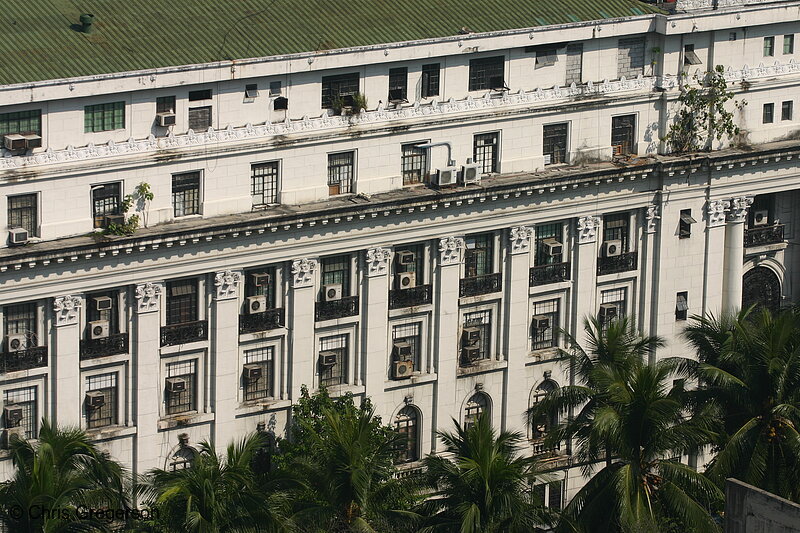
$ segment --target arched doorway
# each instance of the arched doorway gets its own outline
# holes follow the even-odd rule
[[[780,310],[781,292],[780,280],[773,270],[768,268],[759,266],[752,269],[745,273],[743,277],[743,290],[742,305],[743,309],[749,308],[750,306],[755,305],[756,309],[765,308],[774,313]]]

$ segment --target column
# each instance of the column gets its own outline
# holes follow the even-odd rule
[[[522,416],[520,399],[527,398],[525,364],[528,353],[529,298],[530,247],[534,229],[524,226],[517,226],[510,229],[509,255],[507,256],[505,312],[507,357],[507,367],[504,378],[503,411],[503,430],[516,431],[526,434],[527,430]]]
[[[290,399],[296,401],[300,395],[301,386],[305,384],[309,389],[313,389],[313,382],[318,356],[318,347],[314,344],[315,306],[314,281],[318,265],[317,259],[302,258],[293,260],[291,268],[292,275],[288,306],[290,312],[287,317],[287,327],[289,332],[288,367],[288,388],[290,392]]]
[[[725,226],[726,212],[730,205],[730,201],[717,199],[718,200],[708,200],[706,207],[707,213],[705,271],[704,279],[703,314],[710,313],[719,314],[723,307],[723,296],[725,272]]]
[[[641,313],[640,324],[645,335],[657,335],[658,313],[658,305],[657,290],[660,271],[659,262],[657,257],[658,251],[658,231],[660,216],[660,204],[654,204],[647,205],[645,215],[645,238],[640,254],[641,287],[639,301],[643,303],[640,307]]]
[[[583,345],[584,339],[583,324],[585,318],[596,315],[597,234],[600,229],[601,221],[598,216],[583,216],[577,220],[577,232],[574,244],[573,258],[575,264],[573,268],[574,280],[573,288],[574,292],[573,303],[574,301],[573,322],[574,334],[577,340]]]
[[[365,280],[362,322],[365,340],[361,348],[361,357],[366,395],[372,399],[373,404],[386,421],[391,413],[379,411],[385,408],[392,410],[390,406],[385,406],[383,399],[384,384],[386,380],[389,357],[387,351],[389,331],[388,324],[389,262],[392,253],[388,248],[377,247],[366,250],[366,276]]]
[[[83,304],[83,297],[75,294],[55,297],[53,306],[54,314],[55,338],[52,354],[54,392],[52,396],[54,403],[53,413],[55,422],[60,426],[80,426],[82,405],[80,375],[80,360],[79,356],[80,342],[80,331],[79,322],[80,310]]]
[[[434,336],[434,363],[437,374],[437,380],[435,389],[433,430],[442,429],[451,430],[451,418],[460,419],[459,402],[456,396],[456,382],[459,352],[459,287],[465,243],[463,237],[452,236],[439,239],[439,253],[436,284],[434,288],[435,310],[432,332]],[[434,435],[432,439],[433,448],[442,445]]]
[[[211,386],[211,403],[214,407],[215,417],[213,437],[217,444],[226,444],[236,437],[235,418],[235,410],[238,405],[239,375],[239,353],[238,330],[239,307],[238,290],[242,280],[242,273],[238,271],[227,270],[216,272],[214,280],[215,290],[211,313],[210,330],[212,332],[210,360],[212,381]]]
[[[748,208],[753,202],[753,198],[743,197],[736,197],[731,200],[727,220],[728,220],[725,237],[725,271],[723,301],[723,310],[732,311],[740,309],[742,304],[742,287],[744,248],[744,227]]]
[[[134,474],[141,474],[154,467],[163,468],[162,445],[163,439],[158,432],[158,423],[160,416],[160,402],[163,395],[164,382],[160,367],[160,308],[163,286],[162,282],[148,282],[137,285],[135,289],[135,314],[131,339],[131,370],[133,374],[133,395],[134,401],[133,412],[134,422],[137,427],[137,435],[133,463]]]

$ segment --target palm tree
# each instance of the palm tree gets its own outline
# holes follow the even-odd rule
[[[266,445],[262,433],[252,433],[238,442],[229,444],[224,456],[220,455],[212,444],[206,441],[201,443],[199,452],[189,468],[172,471],[154,469],[146,475],[141,491],[147,501],[161,510],[161,515],[152,526],[159,531],[190,532],[202,533],[269,532],[281,531],[290,525],[281,515],[286,503],[283,493],[268,483],[261,483],[252,466],[259,450]]]
[[[0,485],[0,500],[4,508],[2,519],[9,531],[20,532],[102,531],[108,528],[108,523],[90,518],[83,518],[76,512],[79,507],[91,509],[129,509],[129,493],[125,481],[127,474],[119,463],[112,460],[92,443],[84,432],[76,428],[56,428],[46,420],[42,420],[37,443],[22,439],[14,439],[10,444],[10,452],[15,470],[12,480]],[[51,513],[43,512],[50,509],[64,511]],[[22,510],[18,514],[12,510]]]
[[[445,445],[445,452],[440,455],[429,455],[424,460],[427,484],[434,491],[420,507],[421,514],[427,517],[422,532],[461,533],[527,533],[550,522],[552,518],[532,493],[533,482],[541,478],[534,458],[519,456],[522,434],[502,431],[498,436],[492,427],[488,417],[482,415],[475,424],[465,429],[455,419],[456,433],[438,433]]]
[[[696,394],[695,403],[699,406],[715,405],[724,423],[724,430],[715,442],[718,453],[711,463],[707,473],[721,485],[727,477],[733,477],[783,497],[800,501],[800,418],[800,310],[792,309],[774,315],[765,309],[754,316],[747,311],[734,315],[723,315],[719,320],[712,317],[696,317],[684,334],[697,351],[699,363],[694,368],[694,375],[705,385]]]

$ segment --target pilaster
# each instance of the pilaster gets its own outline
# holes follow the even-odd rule
[[[387,351],[389,333],[388,328],[388,295],[390,283],[389,278],[389,264],[391,256],[391,252],[388,248],[377,247],[366,250],[366,275],[364,279],[363,325],[365,338],[361,355],[366,396],[372,398],[373,404],[380,410],[386,405],[383,400],[384,384],[387,377],[387,370],[389,363],[389,355]],[[385,418],[389,416],[389,412],[379,413]]]
[[[290,399],[296,401],[300,395],[301,386],[305,384],[311,389],[318,359],[318,350],[314,343],[315,324],[314,319],[315,304],[314,281],[318,265],[318,260],[310,257],[292,260],[291,271],[291,287],[289,293],[288,309],[291,311],[287,318],[287,325],[289,332],[288,388],[290,392]]]
[[[80,425],[82,404],[80,393],[81,388],[80,379],[80,360],[79,356],[80,340],[80,314],[83,303],[83,296],[73,294],[56,297],[53,304],[54,320],[54,343],[52,357],[53,365],[52,374],[54,378],[54,392],[52,396],[54,403],[53,418],[59,426],[72,426],[76,427]]]
[[[725,251],[726,237],[725,223],[726,219],[726,212],[730,204],[729,200],[716,199],[707,201],[706,208],[707,225],[706,230],[706,263],[705,267],[703,313],[712,313],[717,314],[723,309],[723,297],[726,255]]]
[[[651,335],[657,335],[658,327],[658,298],[650,296],[657,294],[660,271],[657,255],[659,251],[660,225],[660,204],[654,203],[645,207],[645,230],[643,246],[640,253],[641,289],[639,301],[642,302],[640,323],[644,334]]]
[[[597,240],[601,225],[601,219],[596,216],[583,216],[577,219],[577,228],[576,237],[573,242],[573,252],[574,262],[573,273],[575,282],[573,287],[574,297],[573,333],[579,341],[583,343],[583,325],[584,319],[595,315],[597,255]]]
[[[736,197],[731,200],[727,218],[727,224],[725,238],[725,271],[723,301],[723,309],[727,311],[733,311],[741,308],[742,300],[742,287],[744,248],[744,227],[748,209],[754,199],[747,197]]]
[[[239,353],[238,330],[239,304],[238,294],[242,279],[242,272],[234,270],[216,271],[214,278],[215,289],[211,313],[211,329],[214,333],[211,339],[210,370],[212,378],[210,403],[215,413],[214,434],[214,441],[221,444],[229,442],[235,435],[235,410],[238,405],[239,373]]]

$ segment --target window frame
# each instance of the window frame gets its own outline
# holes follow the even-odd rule
[[[244,379],[242,374],[242,394],[243,402],[249,402],[274,398],[275,393],[274,387],[276,348],[273,344],[268,346],[252,347],[244,350],[243,357],[243,370],[245,365],[256,364],[261,366],[262,372],[262,376],[256,383],[257,387],[250,387],[254,383]],[[254,352],[261,352],[257,354]]]
[[[156,98],[156,113],[176,113],[176,96],[172,95],[162,96]]]
[[[396,324],[391,324],[392,345],[398,342],[408,342],[411,346],[412,350],[411,359],[413,362],[413,367],[414,371],[422,371],[423,347],[423,334],[424,325],[422,321],[415,321]],[[393,352],[390,359],[393,363],[401,360]],[[414,334],[409,334],[412,327],[416,330]]]
[[[281,166],[281,160],[274,160],[262,162],[251,163],[250,188],[252,207],[255,208],[280,204]],[[257,176],[255,171],[264,169],[269,166],[274,170],[269,173],[263,172]],[[256,178],[260,178],[260,193],[257,193],[257,182]],[[261,202],[256,202],[256,197],[260,195]],[[265,191],[272,190],[268,195]],[[268,179],[270,187],[267,187]]]
[[[550,165],[564,164],[568,162],[569,156],[570,130],[570,122],[562,122],[546,124],[542,125],[542,152],[545,166]],[[561,147],[562,131],[548,135],[548,131],[552,131],[556,128],[563,129],[563,153],[561,158],[557,157],[558,155],[557,149]]]
[[[349,369],[350,333],[335,333],[319,338],[319,354],[325,351],[336,351],[338,354],[336,363],[328,367],[323,367],[318,356],[318,374],[319,386],[327,388],[349,384],[349,378],[348,373]]]
[[[165,320],[167,326],[187,324],[200,321],[200,308],[201,300],[199,279],[195,277],[167,281],[165,285]],[[183,286],[187,287],[191,290],[183,294],[173,294],[178,286]]]
[[[496,88],[491,86],[491,79],[500,75],[503,79],[503,83],[505,83],[505,67],[506,59],[505,55],[495,55],[491,56],[472,59],[469,62],[468,87],[468,91],[488,91]]]
[[[172,178],[171,182],[172,186],[171,194],[173,213],[173,218],[182,218],[192,216],[201,215],[202,211],[202,171],[196,170],[172,174]],[[196,181],[196,191],[193,200],[191,197],[187,203],[187,193],[195,188],[188,185],[188,177]],[[178,184],[180,189],[176,190],[176,179],[187,179],[187,184]],[[179,215],[177,194],[182,194],[181,206]],[[187,210],[187,204],[189,204],[189,209]]]
[[[500,137],[500,130],[491,132],[477,133],[473,135],[473,162],[481,164],[481,173],[486,174],[497,173],[499,169]],[[487,139],[492,141],[486,145]]]
[[[353,270],[351,254],[338,254],[320,258],[320,283],[319,300],[322,301],[324,294],[324,287],[331,284],[342,284],[342,296],[347,297],[351,296],[351,278]],[[342,268],[333,268],[341,264]]]
[[[96,133],[110,131],[117,131],[126,129],[126,101],[116,101],[105,103],[88,105],[84,106],[84,133]],[[100,116],[98,121],[97,114],[98,112]],[[110,117],[106,116],[110,113]]]
[[[91,186],[91,194],[92,212],[94,228],[101,228],[105,227],[103,219],[107,216],[117,216],[122,215],[123,181],[116,181],[97,184]],[[115,200],[110,204],[113,206],[109,211],[98,212],[98,201],[104,202],[109,200]],[[95,194],[99,191],[105,191],[107,188],[116,186],[117,190],[115,194],[107,194],[98,198]],[[108,206],[104,204],[106,210]]]
[[[561,299],[557,297],[533,302],[529,336],[531,344],[531,351],[545,350],[559,347],[560,343]],[[548,316],[551,322],[551,326],[542,334],[537,334],[533,326],[533,322],[532,318],[539,315]]]
[[[39,430],[39,414],[40,400],[39,395],[41,388],[37,385],[31,385],[21,384],[22,386],[3,390],[3,407],[11,405],[18,406],[22,406],[24,412],[28,411],[28,416],[23,415],[23,418],[17,427],[25,426],[25,439],[37,439]],[[10,401],[9,397],[15,393],[20,394],[27,393],[29,398],[20,402],[19,395]],[[13,427],[8,425],[4,416],[3,427],[8,428]]]
[[[172,416],[195,412],[199,411],[198,407],[199,403],[199,393],[198,386],[199,380],[200,362],[200,358],[192,358],[184,360],[176,360],[165,362],[164,399],[164,412],[167,417]],[[183,378],[186,382],[186,390],[176,394],[188,396],[188,401],[179,403],[172,401],[173,394],[166,391],[166,378]],[[191,365],[191,371],[187,372],[179,373],[186,365]],[[173,372],[174,367],[180,369]]]
[[[785,34],[783,37],[783,55],[789,55],[794,54],[794,34]]]
[[[42,135],[42,109],[31,109],[12,112],[0,113],[0,139],[9,134],[31,134]]]
[[[202,106],[190,107],[188,109],[188,129],[196,133],[204,133],[213,126],[213,105],[200,105]],[[199,126],[200,127],[192,127],[198,125],[199,117],[193,116],[198,113],[207,111],[208,113],[207,123]]]
[[[781,108],[781,121],[793,121],[793,100],[782,101]]]
[[[7,226],[9,229],[20,228],[27,230],[30,237],[39,237],[39,192],[35,193],[15,194],[7,197]],[[30,205],[22,207],[12,207],[12,201],[25,198],[31,201]],[[27,226],[24,220],[24,211],[29,211],[28,216],[30,220],[30,226]]]
[[[621,151],[623,155],[632,154],[637,154],[635,148],[637,141],[637,127],[638,117],[637,113],[630,113],[628,114],[611,116],[611,146],[621,146]],[[625,137],[629,137],[627,140]]]
[[[343,151],[328,153],[328,162],[327,166],[328,172],[328,180],[329,196],[335,196],[354,193],[355,189],[356,175],[356,150]],[[334,162],[336,157],[345,157],[349,157],[349,162]],[[338,181],[333,181],[335,177]],[[346,180],[341,179],[345,176]]]
[[[387,98],[389,102],[399,101],[402,102],[408,102],[408,67],[395,67],[389,69],[388,78],[389,76],[389,86]],[[391,97],[395,95],[395,99]]]
[[[418,148],[419,144],[424,144],[430,141],[420,141],[413,143],[405,143],[401,145],[401,171],[403,186],[421,185],[429,182],[430,178],[429,153],[428,149],[422,148]]]
[[[763,57],[775,57],[775,36],[766,36],[763,40]]]
[[[494,257],[495,253],[495,235],[491,231],[486,233],[472,234],[465,237],[464,262],[464,278],[471,278],[493,274],[495,273]]]
[[[360,93],[361,73],[357,71],[327,76],[323,76],[321,80],[321,109],[333,109],[335,100],[345,96],[351,96]],[[344,86],[345,90],[342,90]]]
[[[483,391],[477,391],[471,395],[464,405],[463,414],[463,421],[462,428],[466,431],[473,426],[481,415],[489,416],[491,421],[492,411],[492,405],[490,396]]]
[[[481,331],[481,339],[479,349],[479,357],[474,360],[479,361],[489,361],[494,359],[493,346],[493,309],[489,308],[485,309],[475,309],[463,312],[462,325],[463,328],[472,327],[478,327]],[[460,338],[459,344],[462,350],[465,346]]]
[[[420,459],[420,410],[415,406],[408,404],[399,410],[394,419],[393,427],[400,438],[394,461],[395,464],[406,464],[415,462]]]
[[[771,102],[763,104],[762,113],[762,124],[770,124],[774,123],[775,119],[775,104]]]
[[[428,98],[440,95],[441,75],[441,63],[422,64],[421,77],[421,94],[422,98]]]
[[[84,408],[86,428],[90,430],[121,425],[119,423],[120,377],[118,371],[112,371],[99,374],[85,376],[85,393],[96,391],[106,392],[106,404],[94,410],[86,402],[86,394],[84,394]],[[108,386],[101,387],[96,384],[92,385],[92,381],[104,379],[110,378],[111,383],[101,383]],[[97,417],[109,421],[106,423],[98,423]],[[106,416],[98,416],[93,420],[91,414],[105,414]],[[107,399],[111,397],[110,401]]]

